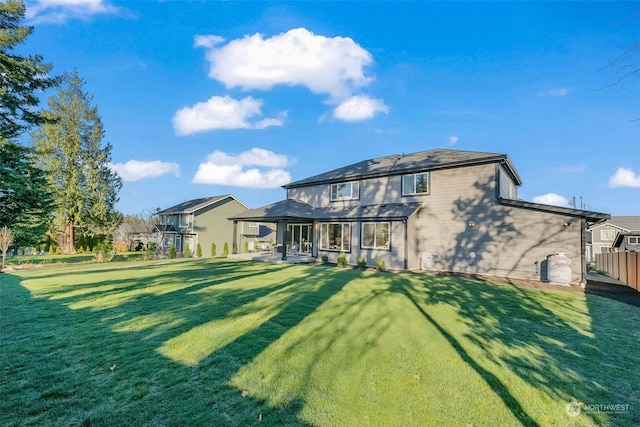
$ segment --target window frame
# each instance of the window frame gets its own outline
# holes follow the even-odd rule
[[[639,245],[640,243],[640,236],[628,236],[628,244],[633,245]],[[632,242],[632,239],[636,240],[634,241],[636,242]]]
[[[374,222],[370,221],[368,222],[362,222],[361,225],[360,247],[363,249],[384,250],[391,250],[391,222]],[[387,233],[386,246],[377,246],[378,238],[378,225],[387,225]],[[373,238],[374,246],[366,246],[365,243],[364,232],[365,234],[365,226],[371,226],[374,225],[374,231]]]
[[[614,241],[616,236],[616,231],[614,230],[600,230],[600,240],[603,241],[608,241],[606,242]],[[611,236],[611,238],[607,237],[604,235]]]
[[[401,183],[402,189],[402,196],[425,195],[430,195],[430,185],[431,181],[430,176],[430,172],[422,172],[411,174],[402,175]],[[416,191],[416,185],[417,181],[416,177],[422,175],[426,175],[426,191]],[[411,192],[407,191],[406,179],[410,177],[413,178],[413,185],[412,183],[413,188]]]
[[[320,228],[319,249],[325,251],[340,252],[351,253],[351,222],[320,222]],[[332,248],[329,242],[329,226],[337,226],[341,226],[340,235],[340,248]],[[347,241],[348,243],[348,247],[349,248],[345,249],[345,234],[349,234],[348,235]],[[345,233],[345,228],[348,231]],[[326,239],[326,246],[325,243],[325,237]]]
[[[355,200],[359,200],[360,188],[360,181],[351,181],[347,182],[342,182],[338,183],[330,184],[330,200],[332,201]],[[349,196],[341,196],[343,197],[338,196],[339,186],[345,186],[350,185],[350,192]],[[336,189],[334,197],[334,188]],[[356,188],[354,192],[354,184]]]

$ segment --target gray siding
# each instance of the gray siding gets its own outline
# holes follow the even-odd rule
[[[217,256],[222,256],[224,244],[228,242],[229,253],[232,253],[233,247],[233,222],[228,220],[227,218],[245,211],[246,207],[234,199],[224,199],[196,212],[193,230],[196,235],[196,244],[200,243],[202,248],[203,256],[210,256],[211,252],[211,244],[215,242],[216,248]],[[242,226],[238,225],[238,234]]]
[[[430,186],[428,195],[402,196],[401,175],[360,180],[360,196],[358,200],[330,201],[330,184],[288,189],[288,197],[316,206],[370,205],[374,204],[420,202],[423,207],[408,219],[406,249],[405,253],[405,225],[400,221],[391,223],[391,250],[373,250],[360,248],[360,221],[351,222],[351,251],[346,254],[349,264],[356,264],[359,257],[366,257],[368,265],[374,265],[376,257],[383,259],[389,268],[403,269],[406,252],[408,269],[420,269],[422,256],[426,253],[436,255],[436,269],[442,271],[540,279],[545,277],[546,257],[556,252],[565,252],[573,263],[572,284],[581,281],[581,257],[582,251],[580,222],[562,214],[541,212],[523,208],[505,206],[498,204],[496,186],[500,175],[497,163],[434,171],[430,172]],[[318,255],[327,254],[331,262],[335,262],[339,252],[318,250]],[[572,222],[571,226],[563,225],[568,221]],[[515,190],[511,189],[507,194],[512,195]]]

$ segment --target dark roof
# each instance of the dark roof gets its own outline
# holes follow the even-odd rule
[[[434,170],[497,162],[503,162],[513,175],[517,186],[522,184],[521,180],[507,155],[502,154],[444,149],[435,149],[409,154],[399,154],[366,160],[284,185],[285,189],[298,187],[320,183],[341,182],[358,179]]]
[[[606,223],[612,225],[627,231],[640,231],[640,216],[611,216],[610,220]]]
[[[254,209],[251,209],[228,218],[230,220],[253,221],[275,222],[279,220],[312,220],[313,216],[314,208],[308,204],[292,199],[287,199],[282,201]]]
[[[282,201],[259,208],[249,210],[231,217],[227,219],[242,221],[256,221],[275,222],[279,220],[300,221],[325,220],[374,219],[398,219],[407,218],[420,208],[420,203],[394,204],[383,204],[377,205],[316,208],[294,199],[287,199]]]
[[[153,232],[177,232],[173,225],[168,224],[156,224],[154,227]]]
[[[407,218],[420,208],[421,203],[391,204],[385,204],[361,206],[332,207],[316,209],[316,214],[315,219],[324,220],[365,219],[388,219],[386,220]]]
[[[610,214],[589,211],[571,208],[561,207],[529,202],[521,200],[498,198],[498,203],[504,205],[521,208],[551,213],[578,218],[582,218],[589,222],[600,222],[611,218]]]
[[[195,199],[187,201],[163,210],[158,212],[158,214],[169,214],[192,213],[199,210],[209,206],[214,203],[221,201],[227,198],[231,198],[237,200],[231,195],[227,194],[227,195],[214,196],[212,197]]]

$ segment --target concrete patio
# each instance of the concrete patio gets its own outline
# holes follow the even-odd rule
[[[308,264],[316,262],[316,258],[310,255],[298,254],[287,254],[287,259],[283,261],[281,252],[274,254],[270,252],[267,253],[252,253],[230,254],[229,253],[228,258],[252,260],[257,261],[262,261],[280,264]]]

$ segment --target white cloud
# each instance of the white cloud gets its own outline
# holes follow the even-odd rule
[[[333,116],[338,119],[345,121],[360,121],[372,118],[377,112],[388,113],[389,109],[381,100],[374,99],[363,95],[356,95],[345,100],[337,106],[334,110]]]
[[[450,136],[449,135],[448,141],[448,145],[454,145],[458,142],[459,138],[458,136],[452,136],[454,135]]]
[[[192,182],[201,184],[222,185],[255,188],[276,188],[291,182],[291,175],[283,168],[292,162],[288,156],[274,153],[268,150],[257,148],[253,148],[234,156],[218,150],[207,156],[206,161],[200,164]],[[260,169],[255,166],[263,167],[268,169]],[[254,166],[248,169],[244,166]]]
[[[135,181],[147,178],[152,178],[161,176],[167,174],[172,174],[178,177],[180,176],[180,168],[178,164],[173,162],[149,161],[130,160],[124,163],[110,163],[109,167],[114,171],[125,181]]]
[[[280,114],[280,118],[269,118],[254,122],[250,122],[251,118],[261,115],[262,100],[246,97],[240,100],[236,100],[228,96],[213,96],[206,102],[200,102],[191,107],[185,107],[176,112],[173,118],[173,126],[177,135],[188,135],[193,133],[217,129],[239,129],[244,128],[263,129],[270,126],[282,126],[286,112]]]
[[[539,92],[538,95],[540,97],[561,97],[565,96],[568,92],[568,88],[554,88]]]
[[[543,195],[534,197],[532,201],[535,203],[539,203],[549,205],[564,207],[569,207],[569,200],[562,196],[554,193],[548,193]]]
[[[207,48],[206,58],[210,63],[209,76],[221,82],[228,88],[239,87],[245,90],[257,89],[266,91],[276,85],[296,86],[301,85],[318,94],[328,94],[335,99],[343,99],[349,96],[356,90],[370,83],[374,78],[365,75],[364,68],[372,63],[372,56],[349,37],[328,37],[316,35],[304,28],[298,28],[266,39],[258,33],[233,40],[224,45],[220,45],[223,40],[217,36],[198,35],[195,39],[195,45]]]
[[[609,180],[609,187],[613,188],[620,187],[629,187],[640,188],[640,175],[637,174],[631,169],[620,167],[616,172]]]
[[[63,23],[72,18],[86,19],[93,15],[103,13],[115,13],[119,10],[104,0],[37,0],[35,1],[27,2],[25,17],[35,23],[49,22],[52,23]]]

